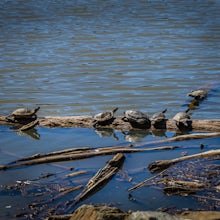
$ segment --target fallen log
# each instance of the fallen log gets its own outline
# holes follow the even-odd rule
[[[112,160],[108,161],[105,167],[101,169],[96,173],[94,177],[91,178],[87,184],[82,192],[74,198],[74,204],[72,205],[76,205],[79,202],[83,200],[92,194],[93,194],[101,189],[118,171],[122,166],[125,159],[125,156],[121,153],[119,153],[115,155]]]
[[[39,126],[44,127],[81,127],[94,128],[93,125],[94,118],[90,115],[85,115],[87,116],[50,116],[42,117],[38,118],[39,122]],[[197,131],[220,131],[220,119],[212,119],[208,120],[192,120],[191,129]],[[115,129],[121,131],[127,131],[133,129],[133,128],[130,123],[123,120],[122,121],[123,116],[118,116],[109,124],[103,126],[99,126],[99,128],[108,128]],[[165,129],[175,131],[179,131],[179,129],[173,121],[172,119],[169,119],[160,125],[157,125],[157,129]],[[0,116],[0,125],[11,125],[12,123],[7,121],[5,116]],[[155,130],[154,125],[153,127],[152,125],[150,129]],[[13,125],[15,125],[14,122]]]
[[[177,163],[180,162],[187,160],[199,158],[209,157],[214,156],[220,155],[220,150],[211,150],[204,152],[187,156],[184,156],[182,157],[169,160],[161,160],[153,162],[148,165],[148,169],[149,169],[151,173],[159,172],[164,170]]]
[[[40,155],[42,154],[36,154],[32,156],[14,161],[6,165],[2,165],[0,166],[0,170],[5,170],[10,168],[14,168],[23,166],[54,162],[72,160],[82,159],[103,155],[107,155],[119,153],[125,153],[140,152],[144,151],[163,150],[168,150],[178,148],[175,146],[167,146],[148,148],[140,148],[122,147],[117,147],[95,148],[91,149],[89,148],[83,149],[77,148],[77,150],[74,150],[74,148],[68,149],[61,151],[51,152],[51,153]]]

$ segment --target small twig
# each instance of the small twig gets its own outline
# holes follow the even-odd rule
[[[84,171],[86,170],[82,171],[84,170],[80,171],[77,171],[66,175],[64,176],[68,178],[69,177],[73,177],[84,174],[88,173],[88,171]]]
[[[50,216],[47,218],[45,219],[48,220],[67,220],[71,219],[72,215],[73,214],[67,214],[63,215],[54,215]]]
[[[149,178],[141,182],[133,187],[128,189],[128,191],[132,191],[142,187],[148,182],[156,178],[165,172],[167,170],[164,170],[162,171],[156,175]]]
[[[80,189],[83,188],[83,185],[81,185],[74,187],[70,187],[66,189],[65,189],[60,193],[51,199],[54,200],[66,195],[67,194]]]

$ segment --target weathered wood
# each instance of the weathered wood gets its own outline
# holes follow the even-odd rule
[[[50,116],[42,117],[38,118],[39,122],[39,126],[46,127],[82,127],[93,128],[93,124],[94,120],[93,116],[89,115],[84,115],[86,116]],[[211,119],[207,120],[192,120],[192,125],[191,123],[192,130],[199,131],[220,131],[220,119]],[[133,128],[130,123],[123,120],[121,119],[124,117],[119,116],[115,118],[111,124],[103,126],[98,126],[101,128],[110,128],[115,129],[121,131],[127,131],[133,129]],[[173,121],[172,119],[168,119],[165,123],[156,126],[160,129],[165,129],[169,130],[178,131],[179,129]],[[0,116],[0,125],[7,125],[11,124],[11,123],[7,121],[5,116]],[[155,129],[152,125],[150,129],[154,130]]]
[[[74,198],[74,205],[83,200],[95,192],[99,191],[118,171],[121,167],[125,159],[125,156],[121,153],[119,153],[115,155],[112,160],[108,161],[105,167],[101,169],[96,173],[94,177],[91,178],[87,184],[82,192]]]
[[[33,128],[39,124],[39,120],[37,119],[33,121],[32,121],[29,123],[22,126],[17,130],[19,131],[26,131]]]
[[[10,163],[8,165],[4,165],[0,166],[0,170],[5,170],[11,168],[19,167],[23,166],[40,164],[44,163],[48,163],[62,161],[73,160],[89,158],[91,157],[103,155],[107,155],[119,153],[125,153],[140,152],[144,151],[161,150],[166,150],[178,148],[175,146],[167,146],[148,148],[140,148],[122,147],[118,146],[118,147],[95,148],[92,149],[88,148],[81,148],[83,149],[78,148],[75,151],[73,148],[69,149],[66,149],[62,151],[56,151],[41,155],[42,154],[36,154],[32,156],[25,158],[20,159]]]
[[[164,189],[163,187],[163,192],[168,195],[176,195],[185,196],[194,194],[198,191],[205,188],[206,186],[205,184],[193,181],[189,181],[177,180],[165,178],[160,181],[156,183],[165,185]]]
[[[169,160],[161,160],[153,162],[148,165],[148,169],[149,169],[151,173],[159,172],[170,167],[171,166],[179,162],[180,162],[191,159],[201,158],[215,156],[220,155],[220,150],[210,150],[208,151],[196,154],[185,156],[182,157]]]

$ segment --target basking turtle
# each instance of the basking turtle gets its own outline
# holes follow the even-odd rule
[[[187,114],[190,109],[188,109],[184,112],[180,112],[176,114],[173,118],[173,120],[176,124],[178,127],[183,125],[187,127],[189,126],[189,121],[190,123],[191,119],[189,115],[190,114]]]
[[[96,125],[104,125],[109,123],[113,120],[114,116],[114,114],[118,109],[119,108],[115,108],[111,111],[108,111],[99,113],[94,116],[93,126],[96,127],[98,126]]]
[[[194,90],[187,94],[189,96],[193,97],[197,100],[204,100],[202,99],[206,98],[208,92],[206,91],[208,90],[202,89],[197,89],[199,90]]]
[[[39,107],[34,108],[36,109],[23,108],[19,108],[14,111],[8,116],[6,118],[7,120],[15,122],[15,121],[32,119],[36,119],[37,117],[36,112],[37,114],[37,111],[41,108]]]
[[[165,118],[166,118],[165,114],[167,110],[168,109],[164,109],[162,112],[156,113],[150,118],[152,126],[153,125],[158,124],[164,122]]]
[[[140,111],[134,110],[128,110],[124,112],[124,116],[125,115],[122,119],[122,120],[127,121],[128,121],[134,126],[145,126],[150,127],[151,123],[148,116],[144,113]]]

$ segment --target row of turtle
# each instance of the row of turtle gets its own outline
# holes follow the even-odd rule
[[[144,113],[140,111],[136,110],[128,110],[124,112],[124,116],[122,120],[130,122],[132,125],[149,127],[152,125],[156,127],[156,125],[160,124],[166,121],[166,117],[165,114],[167,110],[168,109],[166,109],[161,112],[157,113],[156,113],[150,118]],[[102,112],[95,115],[94,118],[93,126],[96,127],[99,125],[103,125],[107,123],[110,123],[114,118],[114,113],[119,109],[117,108],[116,108],[111,111]],[[188,113],[190,109],[188,109],[184,112],[179,112],[173,117],[173,121],[175,122],[178,127],[189,127],[190,125],[191,119],[189,114]],[[196,100],[200,101],[206,98],[208,93],[207,89],[200,89],[196,90],[193,90],[189,93],[187,95],[192,97]]]
[[[157,113],[156,113],[150,118],[149,119],[148,115],[140,111],[136,110],[128,110],[124,112],[124,116],[121,120],[127,121],[134,125],[139,126],[143,126],[148,127],[151,125],[156,125],[161,123],[165,121],[166,119],[165,112],[166,114],[167,109],[166,109],[161,112]],[[36,114],[40,108],[41,107],[36,107],[35,109],[23,108],[19,108],[14,111],[8,116],[5,119],[11,122],[18,122],[24,120],[33,120],[37,118]],[[100,125],[104,125],[110,123],[114,120],[114,113],[119,109],[117,108],[116,108],[111,111],[102,112],[95,115],[94,118],[93,122],[93,126],[96,127]],[[173,120],[176,124],[179,128],[179,126],[183,126],[187,127],[188,126],[191,119],[188,113],[189,109],[188,109],[184,112],[180,112],[176,114],[173,118]],[[198,100],[203,100],[207,95],[207,90],[203,89],[198,89],[200,90],[195,90],[188,93],[188,97],[189,96],[193,97]]]
[[[128,110],[124,112],[124,118],[123,116],[121,120],[129,122],[136,127],[144,127],[148,128],[152,125],[155,126],[163,123],[167,120],[165,114],[167,110],[168,109],[164,109],[162,112],[156,113],[151,117],[148,117],[148,115],[138,110]],[[114,113],[119,109],[115,107],[112,111],[108,111],[99,113],[94,116],[93,126],[96,127],[100,125],[105,125],[111,123],[114,119]],[[172,120],[176,123],[177,126],[179,127],[183,126],[188,127],[191,120],[190,116],[188,113],[189,109],[188,109],[184,112],[180,112],[175,115]]]
[[[151,124],[154,125],[164,122],[166,119],[165,112],[166,114],[167,109],[166,109],[161,112],[157,113],[156,113],[150,118],[149,119],[148,115],[140,111],[136,110],[128,110],[124,112],[124,117],[121,119],[123,120],[139,126],[147,126]],[[36,119],[37,117],[36,113],[37,113],[40,108],[41,107],[37,107],[34,109],[24,108],[20,108],[13,111],[10,115],[6,117],[6,119],[12,122],[16,122],[20,120],[31,119]],[[114,118],[114,113],[119,109],[115,107],[112,111],[108,111],[99,113],[94,116],[93,125],[95,128],[99,125],[104,125],[110,123]],[[183,125],[187,126],[187,122],[190,120],[190,116],[187,113],[189,110],[186,111],[177,113],[172,119],[176,122],[177,126]]]

